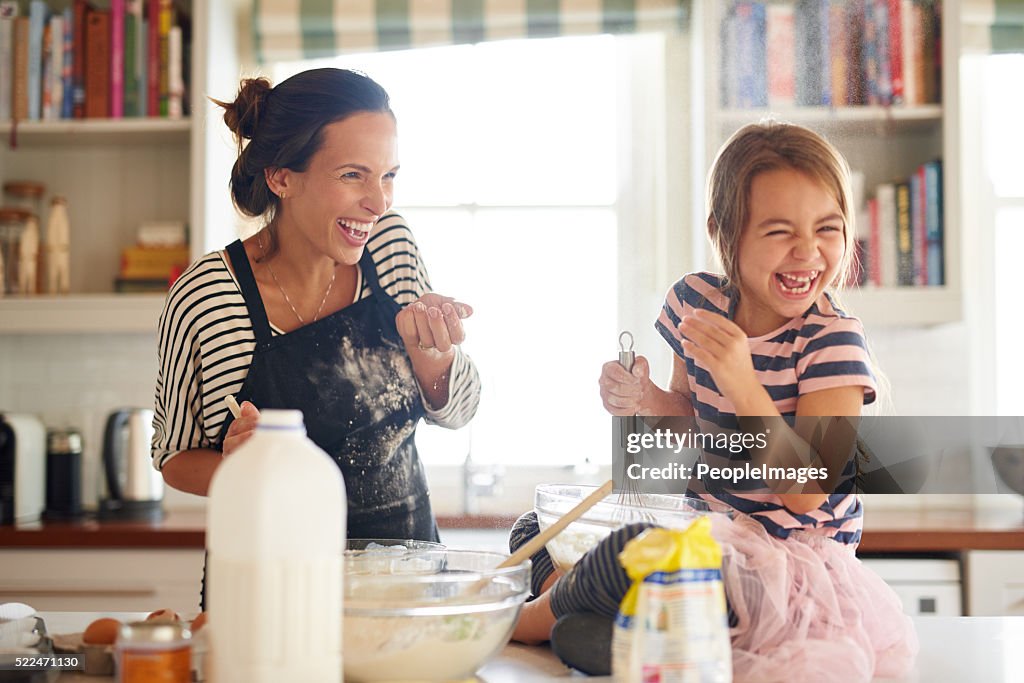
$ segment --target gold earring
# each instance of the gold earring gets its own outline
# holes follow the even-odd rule
[[[280,199],[283,200],[286,198],[286,193],[282,191],[279,196]]]

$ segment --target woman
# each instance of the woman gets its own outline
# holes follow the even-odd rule
[[[261,408],[301,409],[309,437],[335,459],[344,474],[348,498],[348,536],[439,540],[424,473],[413,440],[419,418],[450,428],[462,427],[475,413],[480,393],[476,368],[457,346],[466,338],[462,320],[472,313],[470,306],[432,292],[414,240],[401,217],[390,212],[397,169],[396,124],[386,92],[370,78],[350,71],[326,68],[303,72],[272,88],[265,78],[243,80],[235,102],[222,102],[225,123],[237,137],[240,150],[230,179],[236,209],[265,223],[254,236],[197,260],[174,284],[161,315],[153,459],[169,486],[204,496],[218,464],[252,435]],[[233,420],[224,402],[235,395],[243,407],[239,418]]]

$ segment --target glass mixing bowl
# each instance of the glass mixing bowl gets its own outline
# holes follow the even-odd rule
[[[587,552],[614,530],[635,522],[645,522],[676,529],[686,529],[697,517],[713,514],[733,515],[735,511],[724,503],[679,495],[636,493],[625,494],[613,493],[591,508],[545,545],[557,569],[568,571]],[[541,531],[550,526],[594,491],[597,486],[579,485],[542,484],[537,486],[535,492],[535,509]]]
[[[343,654],[344,680],[354,682],[393,681],[441,681],[467,678],[507,644],[522,605],[529,593],[529,562],[511,568],[495,569],[508,556],[498,553],[449,549],[387,547],[345,551]]]

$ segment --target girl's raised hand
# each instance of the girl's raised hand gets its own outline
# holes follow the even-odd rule
[[[464,341],[466,336],[462,320],[472,315],[473,309],[467,304],[459,302],[452,298],[429,292],[397,313],[396,318],[396,327],[410,355],[417,354],[446,354]]]
[[[604,407],[610,414],[618,416],[629,416],[641,414],[643,400],[650,395],[651,382],[649,364],[647,358],[637,355],[633,365],[632,372],[628,371],[617,361],[609,361],[603,365],[601,375],[599,379],[600,393]]]
[[[243,401],[240,407],[240,415],[231,424],[226,432],[221,454],[226,457],[240,446],[252,436],[256,428],[260,414],[259,410],[250,401]]]
[[[723,316],[706,310],[698,310],[684,317],[677,327],[684,338],[683,347],[694,359],[709,370],[715,383],[724,396],[735,404],[749,391],[761,386],[754,371],[746,333],[737,325]]]

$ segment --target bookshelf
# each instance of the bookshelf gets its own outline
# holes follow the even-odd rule
[[[11,122],[0,122],[0,176],[1,180],[30,179],[46,183],[46,204],[54,194],[67,197],[71,226],[71,294],[60,296],[45,295],[0,297],[0,334],[154,333],[164,295],[112,293],[122,248],[133,244],[137,225],[146,220],[186,220],[193,259],[232,240],[236,223],[227,188],[235,147],[204,95],[228,96],[237,90],[238,66],[236,3],[213,0],[193,0],[177,4],[191,11],[192,33],[190,92],[193,116],[181,119],[158,118],[82,119],[18,122],[15,147],[10,147]],[[61,8],[69,4],[54,0],[50,7]],[[44,226],[48,205],[43,210]]]
[[[863,172],[865,197],[872,197],[876,186],[910,177],[920,165],[933,159],[942,158],[943,254],[944,282],[940,285],[868,286],[848,289],[841,294],[844,305],[869,326],[929,326],[960,321],[963,314],[960,269],[960,220],[958,162],[959,129],[958,88],[959,14],[957,3],[942,2],[941,28],[941,103],[878,105],[799,106],[794,104],[749,107],[723,106],[737,91],[723,81],[723,17],[733,3],[698,0],[694,3],[693,62],[694,101],[693,168],[694,224],[704,225],[704,180],[719,146],[740,126],[767,118],[805,125],[824,135],[845,154],[853,170]],[[858,210],[858,238],[869,234],[868,216]],[[769,0],[760,4],[797,6],[797,0]],[[708,251],[708,268],[713,257]],[[822,2],[834,6],[840,2]]]

